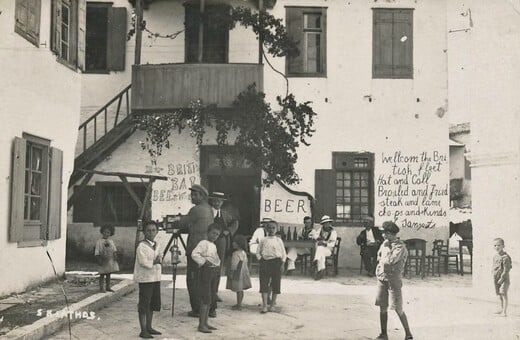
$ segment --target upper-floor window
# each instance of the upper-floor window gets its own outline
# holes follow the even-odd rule
[[[107,73],[110,71],[123,71],[125,67],[126,37],[127,35],[127,17],[126,8],[122,7],[112,7],[112,3],[107,3],[87,2],[86,25],[86,42],[85,71],[91,73]]]
[[[383,9],[373,9],[373,78],[413,78],[413,10],[409,9]]]
[[[13,150],[13,161],[11,181],[11,215],[9,231],[9,239],[13,242],[18,242],[23,245],[40,245],[42,240],[56,239],[60,237],[61,216],[62,166],[63,152],[50,146],[50,140],[30,135],[24,133],[23,138],[15,138]],[[32,244],[27,244],[27,242],[35,242]]]
[[[85,63],[85,36],[86,0],[52,0],[51,5],[52,9],[51,28],[51,48],[58,56],[58,60],[75,69],[77,67],[83,70]]]
[[[345,152],[333,152],[333,169],[327,170],[316,170],[315,177],[315,194],[316,202],[315,207],[318,215],[328,215],[333,217],[338,225],[351,225],[358,226],[370,216],[373,215],[374,207],[373,180],[374,173],[373,160],[373,154],[369,153]]]
[[[286,57],[286,73],[290,76],[304,76],[306,77],[317,76],[321,77],[326,75],[326,8],[318,7],[286,7],[286,24],[288,33],[291,38],[298,42],[299,55],[294,57]]]
[[[41,0],[15,0],[15,32],[19,34],[33,44],[39,47],[40,22]]]

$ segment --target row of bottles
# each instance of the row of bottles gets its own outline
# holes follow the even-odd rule
[[[284,240],[288,241],[295,240],[299,240],[303,239],[301,235],[301,234],[298,233],[297,228],[298,227],[293,227],[293,231],[291,233],[291,227],[289,226],[286,234],[284,227],[282,225],[280,228],[280,235],[283,241]]]

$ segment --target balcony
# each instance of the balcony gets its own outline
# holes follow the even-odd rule
[[[255,83],[259,91],[263,91],[263,64],[209,64],[195,63],[193,64],[178,64],[134,65],[132,71],[132,96],[131,105],[133,113],[141,114],[166,112],[176,109],[189,107],[191,101],[201,99],[205,105],[210,104],[215,104],[220,108],[230,108],[239,93],[245,90],[250,84]]]

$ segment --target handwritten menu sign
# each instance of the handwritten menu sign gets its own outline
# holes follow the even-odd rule
[[[435,228],[439,219],[447,216],[447,198],[449,194],[449,186],[448,181],[444,179],[444,174],[448,169],[448,158],[444,153],[437,151],[414,153],[405,153],[397,150],[394,154],[382,153],[381,158],[381,169],[375,180],[376,203],[379,217],[385,219],[391,219],[399,226],[404,228],[423,229]]]

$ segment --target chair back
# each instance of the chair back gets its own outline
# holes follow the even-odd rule
[[[339,256],[339,250],[341,241],[341,237],[337,237],[335,243],[335,244],[332,250],[332,256],[337,257]]]
[[[408,258],[421,258],[425,257],[426,253],[426,240],[422,239],[415,238],[413,239],[409,239],[404,241],[406,245],[408,252]]]
[[[440,239],[437,239],[433,241],[433,245],[432,254],[434,256],[438,256],[442,255],[447,254],[447,247],[444,245],[444,241]],[[446,253],[443,252],[445,252],[446,250]]]

